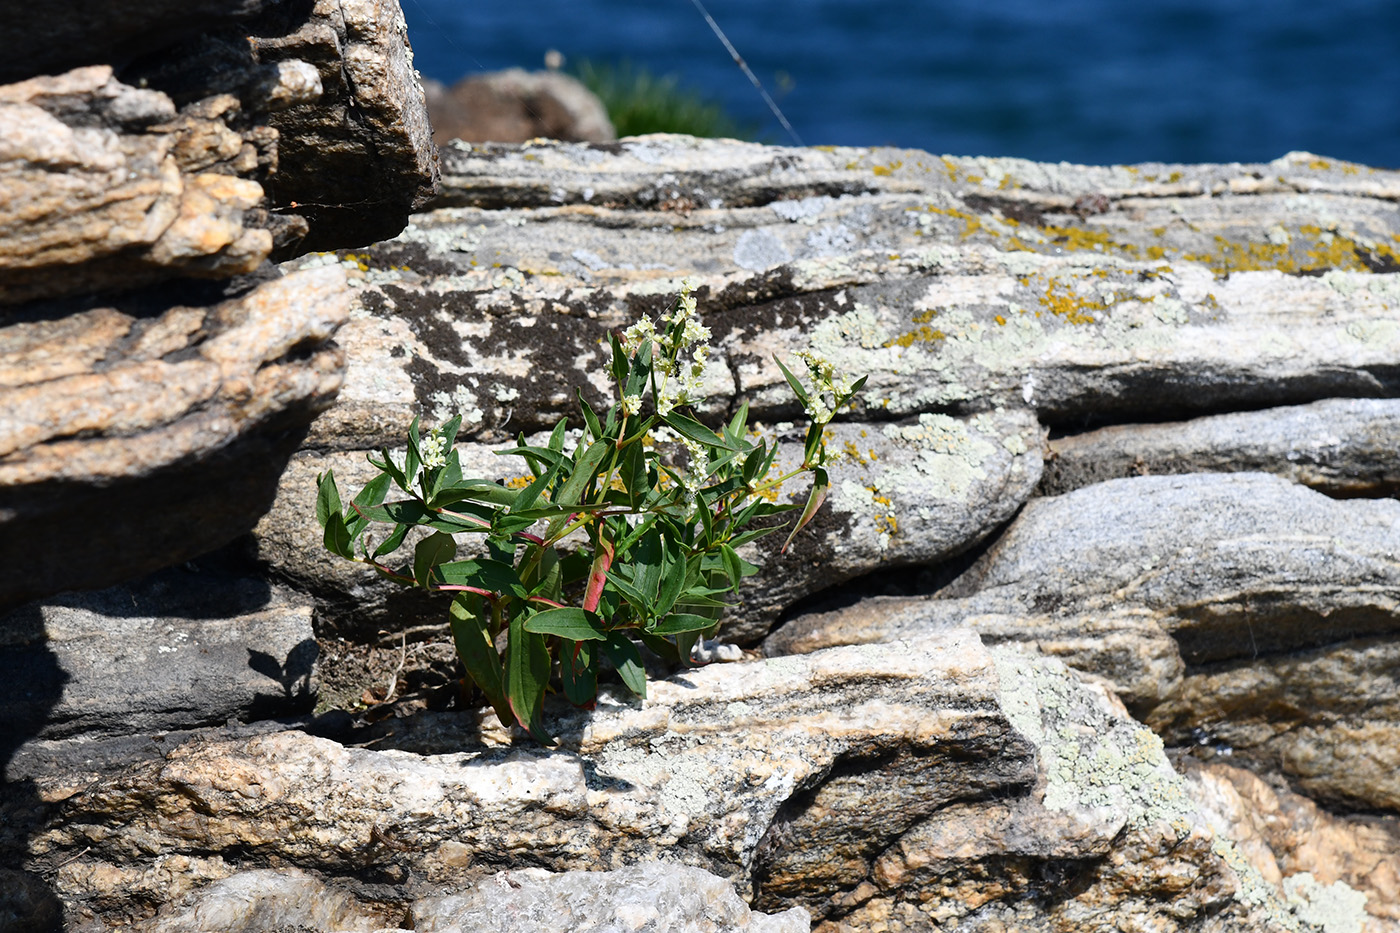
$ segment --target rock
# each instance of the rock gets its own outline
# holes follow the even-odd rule
[[[881,425],[834,424],[828,444],[838,460],[828,469],[833,489],[816,520],[798,536],[787,555],[778,553],[785,534],[775,534],[746,549],[745,556],[760,565],[760,573],[746,582],[741,603],[726,614],[723,638],[748,644],[761,638],[784,608],[803,597],[884,566],[901,566],[941,560],[970,546],[1011,517],[1037,482],[1040,465],[1038,425],[1026,411],[1013,411],[958,418],[935,415]],[[349,495],[376,475],[362,452],[302,452],[296,456],[281,479],[276,501],[254,530],[249,549],[276,576],[316,596],[321,631],[359,638],[373,637],[380,629],[398,631],[416,624],[442,624],[446,603],[386,581],[367,567],[347,562],[325,551],[315,513],[316,476],[333,470],[342,491]],[[493,479],[520,480],[526,474],[522,460],[494,456],[501,445],[459,445],[465,472]],[[801,461],[801,437],[788,431],[775,472],[795,468]],[[460,535],[463,554],[485,552],[479,536]],[[808,486],[794,482],[784,489],[799,504],[806,499]]]
[[[44,885],[40,878],[30,873],[0,867],[0,931],[7,933],[58,933],[63,930],[61,904]]]
[[[131,734],[217,724],[235,717],[246,720],[307,712],[316,695],[311,672],[318,652],[311,626],[311,605],[305,598],[255,579],[173,570],[98,592],[65,595],[0,615],[0,674],[11,688],[0,700],[0,717],[8,728],[41,738]]]
[[[269,166],[271,141],[251,130],[240,133],[229,127],[240,106],[231,95],[179,122],[173,102],[163,93],[131,87],[116,80],[108,66],[88,66],[57,77],[41,77],[0,88],[0,177],[5,178],[7,197],[0,215],[0,305],[119,286],[130,287],[179,275],[224,278],[253,271],[270,253],[274,240],[269,230],[247,224],[264,195],[257,181],[230,173],[253,175]]]
[[[201,884],[269,863],[319,874],[368,906],[440,898],[430,910],[446,910],[464,887],[504,868],[611,869],[651,861],[702,869],[723,878],[763,912],[805,906],[829,930],[910,929],[955,919],[973,929],[1014,921],[1024,929],[1062,929],[1074,918],[1103,918],[1082,929],[1202,929],[1206,920],[1230,930],[1309,929],[1290,918],[1282,898],[1210,824],[1148,730],[1132,722],[1105,690],[1082,685],[1059,664],[1011,655],[995,657],[967,630],[895,645],[841,648],[801,657],[705,667],[653,685],[645,703],[625,704],[605,693],[596,712],[561,719],[559,749],[499,747],[506,737],[489,718],[481,735],[463,718],[421,715],[380,730],[371,751],[291,732],[238,740],[193,741],[61,796],[47,779],[37,785],[53,802],[50,816],[29,843],[28,859],[55,865],[54,885],[73,910],[101,915],[136,902],[159,907]],[[1047,878],[1066,879],[1053,899],[1037,897]]]
[[[435,143],[442,148],[455,138],[469,143],[486,142],[522,143],[540,137],[568,141],[602,143],[616,140],[616,132],[601,101],[575,77],[555,71],[528,72],[517,67],[500,72],[467,76],[449,88],[436,80],[423,83]]]
[[[1400,462],[1396,456],[1396,439],[1400,434],[1400,401],[1392,399],[1330,399],[1310,404],[1220,415],[1167,424],[1118,425],[1049,440],[1045,474],[1038,492],[1054,496],[1103,480],[1134,475],[1251,471],[1271,472],[1338,497],[1390,495],[1400,486]]]
[[[466,894],[420,899],[413,907],[413,929],[435,933],[475,930],[527,933],[536,929],[537,918],[549,917],[556,926],[587,933],[625,929],[666,931],[670,933],[807,933],[811,927],[809,914],[797,907],[772,916],[753,910],[738,897],[729,883],[701,869],[655,861],[609,871],[577,871],[554,874],[538,869],[502,872],[482,881]]]
[[[893,600],[793,621],[769,638],[764,649],[773,655],[845,643],[898,639],[953,625],[972,625],[988,640],[1025,642],[1098,678],[1126,698],[1142,718],[1172,744],[1217,746],[1266,771],[1279,768],[1315,797],[1371,807],[1399,808],[1400,691],[1400,628],[1400,505],[1392,500],[1334,500],[1272,476],[1245,473],[1147,477],[1108,481],[1061,496],[1031,500],[1013,525],[971,569],[932,600]]]
[[[181,32],[211,17],[208,9],[168,13],[168,29],[145,33],[143,43],[164,43],[125,65],[119,81],[108,58],[57,76],[40,76],[0,88],[0,173],[11,196],[0,211],[0,305],[108,289],[127,289],[177,276],[220,278],[250,272],[271,254],[287,257],[305,250],[358,245],[394,235],[435,188],[437,167],[422,92],[412,67],[402,14],[394,0],[322,1],[295,11],[280,3],[233,29]],[[257,12],[261,5],[250,1],[222,11],[222,20]],[[107,15],[121,26],[157,12],[146,5],[135,15]]]
[[[142,926],[144,933],[199,933],[216,930],[226,933],[261,933],[272,930],[323,931],[374,931],[397,925],[385,922],[385,918],[365,909],[350,895],[327,886],[312,876],[294,869],[262,869],[243,872],[212,883],[185,898],[185,903],[169,908],[151,922]]]
[[[310,229],[301,243],[278,254],[283,258],[305,251],[364,245],[399,234],[413,211],[435,193],[438,182],[437,154],[421,85],[413,66],[406,25],[398,0],[313,0],[303,20],[288,22],[275,10],[255,24],[250,42],[254,59],[263,65],[305,62],[313,66],[325,93],[314,103],[277,109],[269,114],[266,123],[280,134],[278,171],[266,181],[271,202],[304,218]]]
[[[146,294],[108,306],[94,301],[65,316],[50,316],[40,308],[9,317],[0,331],[0,562],[0,607],[10,607],[59,591],[107,586],[206,553],[246,531],[271,502],[278,476],[310,419],[330,403],[341,382],[341,354],[326,342],[348,315],[353,297],[338,269],[329,268],[274,278],[225,301],[207,291]]]
[[[795,150],[655,135],[604,147],[557,143],[453,151],[442,204],[460,205],[422,215],[399,237],[358,254],[372,313],[395,322],[370,325],[359,337],[398,357],[351,403],[473,413],[480,430],[535,431],[572,412],[572,397],[558,385],[580,385],[593,403],[601,398],[592,376],[601,332],[658,310],[687,273],[697,278],[699,304],[716,336],[716,362],[736,377],[713,405],[717,416],[735,395],[748,398],[757,417],[779,421],[796,413],[770,354],[812,342],[847,371],[871,374],[861,419],[1031,406],[1049,424],[1079,424],[1085,418],[1142,419],[1396,392],[1395,361],[1400,349],[1390,277],[1375,275],[1350,251],[1324,276],[1292,276],[1286,249],[1274,268],[1239,263],[1223,277],[1207,247],[1225,248],[1183,229],[1180,250],[1125,244],[1115,253],[1108,233],[1068,237],[1073,214],[1036,213],[1045,226],[999,220],[980,184],[952,180],[942,164],[920,155],[921,170],[886,168],[878,150]],[[1146,187],[1183,228],[1206,209],[1228,212],[1230,230],[1247,239],[1278,221],[1312,223],[1281,210],[1278,199],[1235,194],[1209,205]],[[1394,218],[1358,191],[1328,201],[1344,229],[1386,251]],[[1105,171],[986,160],[986,167],[1027,188],[1085,189]],[[377,424],[354,426],[349,408],[323,423],[318,443],[365,447]],[[1159,241],[1124,208],[1094,219],[1146,244]],[[415,341],[432,347],[431,361],[407,354]]]
[[[1293,878],[1295,887],[1331,893],[1333,900],[1345,904],[1364,896],[1365,923],[1355,928],[1371,933],[1394,929],[1400,921],[1400,816],[1331,815],[1303,796],[1267,784],[1252,772],[1217,762],[1198,763],[1186,758],[1185,780],[1193,787],[1192,796],[1217,818],[1221,831],[1230,837],[1265,879],[1279,885]]]

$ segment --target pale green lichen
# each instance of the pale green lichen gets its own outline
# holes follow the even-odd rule
[[[1237,877],[1235,899],[1246,907],[1263,910],[1278,929],[1299,933],[1360,933],[1364,924],[1366,895],[1341,882],[1324,886],[1306,872],[1284,879],[1285,902],[1220,827],[1213,827],[1191,797],[1186,784],[1167,761],[1161,740],[1148,728],[1111,711],[1105,699],[1085,685],[1057,660],[1029,657],[1008,646],[992,650],[1000,684],[1001,705],[1011,724],[1037,746],[1046,775],[1045,808],[1055,810],[1098,808],[1122,816],[1129,828],[1167,827],[1180,841],[1197,829],[1212,832],[1211,849]]]
[[[1367,895],[1339,881],[1329,885],[1321,885],[1309,871],[1284,878],[1283,885],[1288,904],[1298,918],[1325,933],[1361,933],[1367,916],[1365,909]]]

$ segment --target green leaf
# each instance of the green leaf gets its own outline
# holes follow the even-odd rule
[[[603,430],[596,414],[583,395],[581,389],[576,389],[576,395],[585,420],[587,429],[595,439],[603,438]]]
[[[383,473],[369,482],[352,500],[355,509],[347,509],[345,517],[352,537],[358,538],[370,520],[362,514],[364,508],[376,506],[382,503],[391,483],[391,476]]]
[[[624,683],[631,692],[644,700],[646,696],[646,678],[645,669],[639,652],[635,644],[620,631],[611,631],[602,646],[603,653],[614,666]]]
[[[744,434],[747,427],[748,408],[749,410],[747,399],[741,403],[740,407],[735,413],[728,425],[727,434],[736,442],[742,440]]]
[[[652,369],[652,344],[650,340],[645,340],[639,347],[631,364],[631,371],[628,377],[626,385],[623,391],[624,396],[636,395],[640,396],[650,381]]]
[[[720,553],[731,589],[737,594],[740,583],[744,576],[743,569],[744,562],[730,545],[725,544],[720,547]]]
[[[555,497],[555,502],[560,505],[572,505],[580,502],[589,485],[598,474],[601,463],[610,450],[615,449],[613,442],[604,439],[596,441],[582,454],[574,465],[573,470],[568,479]]]
[[[596,673],[597,653],[595,647],[587,642],[579,642],[563,640],[560,646],[560,666],[562,686],[565,697],[575,706],[589,708],[595,703],[597,692]]]
[[[823,425],[813,422],[808,428],[804,444],[804,464],[819,465],[824,458],[817,457],[822,447],[824,433]]]
[[[740,450],[738,446],[726,439],[720,437],[713,431],[694,419],[679,414],[673,411],[660,419],[674,430],[693,441],[710,447],[733,451]]]
[[[438,506],[445,504],[441,499],[444,490],[452,490],[458,487],[462,481],[459,452],[453,449],[448,455],[443,467],[430,471],[431,478],[428,498],[431,505]]]
[[[663,539],[663,558],[660,582],[654,612],[657,616],[669,613],[685,587],[686,579],[687,561],[682,549],[683,545],[674,535],[667,534]]]
[[[639,443],[634,442],[624,448],[621,465],[620,477],[629,499],[629,504],[635,507],[637,501],[651,489],[649,481],[644,447]]]
[[[372,454],[367,454],[367,459],[370,464],[391,476],[396,485],[406,492],[413,492],[409,487],[408,480],[404,473],[393,461],[387,448],[381,448],[380,453],[383,461],[376,461]]]
[[[486,558],[476,558],[441,564],[438,568],[442,583],[449,585],[470,586],[496,593],[513,595],[522,598],[526,596],[526,590],[511,564]]]
[[[419,542],[415,548],[414,561],[414,576],[420,586],[427,588],[432,581],[433,571],[439,565],[450,561],[456,552],[456,544],[451,535],[440,532],[435,532]]]
[[[681,657],[674,642],[660,636],[653,635],[644,631],[638,631],[637,635],[646,647],[665,661],[674,664],[682,663]]]
[[[568,422],[566,418],[561,418],[552,430],[546,445],[547,449],[556,453],[562,453],[564,440],[567,432],[567,426]]]
[[[326,548],[339,556],[349,559],[354,559],[351,534],[341,514],[337,511],[328,514],[323,535],[323,543]]]
[[[626,385],[629,372],[628,360],[621,342],[615,333],[610,331],[608,335],[612,355],[610,367],[611,376],[616,386],[621,387]]]
[[[760,441],[758,446],[754,447],[744,460],[742,467],[743,482],[747,485],[751,484],[766,472],[762,470],[766,457],[766,441]]]
[[[802,514],[781,548],[779,553],[785,553],[798,532],[812,519],[824,501],[829,490],[829,481],[826,471],[819,467],[814,470],[814,483],[807,502]]]
[[[525,445],[522,440],[516,447],[494,451],[496,456],[516,456],[526,459],[532,473],[538,474],[542,471],[538,468],[540,462],[552,465],[567,459],[562,452],[546,447],[542,447]]]
[[[620,594],[633,608],[636,614],[640,616],[645,616],[651,614],[651,600],[627,579],[622,575],[630,569],[625,565],[621,565],[614,568],[608,577],[607,585]]]
[[[594,615],[576,607],[546,609],[529,616],[524,624],[525,630],[533,633],[557,636],[575,641],[605,640],[607,636]]]
[[[531,508],[558,475],[561,462],[556,460],[548,469],[518,493],[509,506],[512,513],[517,513]]]
[[[504,692],[504,674],[500,658],[491,638],[481,598],[470,594],[459,594],[453,601],[450,611],[450,625],[457,653],[469,676],[483,692],[504,724],[509,724],[513,716]]]
[[[324,475],[318,475],[318,491],[316,503],[316,518],[321,527],[326,528],[329,516],[333,514],[340,515],[342,510],[341,502],[332,470],[328,470]]]
[[[433,500],[433,507],[441,508],[460,501],[469,500],[483,502],[499,506],[509,506],[519,494],[519,490],[509,488],[494,482],[478,479],[462,480],[451,487],[445,487]]]
[[[409,441],[404,472],[410,486],[418,474],[422,460],[419,433],[419,418],[415,416],[409,427]]]
[[[454,448],[455,442],[459,432],[462,421],[461,415],[456,415],[443,424],[439,430],[445,441],[445,449],[450,451]]]
[[[525,618],[522,613],[512,614],[509,629],[509,644],[505,673],[506,697],[517,722],[528,729],[531,735],[543,745],[552,745],[555,741],[544,728],[541,715],[545,690],[551,671],[550,657],[545,636],[528,632],[524,627]]]
[[[390,535],[382,542],[378,546],[373,553],[373,557],[377,558],[395,551],[402,545],[410,526],[405,524],[398,524]]]
[[[808,394],[798,378],[790,371],[776,355],[772,357],[779,367],[794,393],[804,408],[808,406],[810,399]]]
[[[664,636],[681,634],[687,632],[699,632],[707,630],[715,625],[715,619],[693,614],[676,613],[666,617],[651,629],[652,634]]]

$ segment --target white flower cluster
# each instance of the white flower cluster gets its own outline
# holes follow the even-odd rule
[[[441,435],[439,429],[435,428],[430,433],[419,445],[422,458],[422,464],[425,469],[432,469],[444,466],[446,462],[446,438]]]
[[[709,469],[708,453],[702,445],[688,438],[681,439],[689,455],[689,461],[682,482],[687,500],[692,502],[708,477]]]
[[[682,291],[671,313],[662,317],[662,330],[658,332],[655,323],[647,317],[642,318],[624,332],[623,349],[629,356],[636,353],[644,341],[651,341],[654,348],[652,369],[662,377],[657,389],[656,405],[658,414],[665,416],[678,406],[693,404],[703,399],[703,378],[709,352],[710,329],[701,323],[693,295],[694,283],[687,278],[682,284]],[[629,401],[624,398],[624,410]],[[683,358],[688,352],[689,360]]]
[[[837,398],[849,394],[851,390],[851,384],[849,380],[835,371],[833,364],[811,349],[796,352],[795,355],[805,363],[814,388],[809,394],[809,400],[805,407],[810,419],[823,425],[831,420],[833,413],[831,406],[835,404]],[[832,397],[830,406],[825,398],[829,393]]]

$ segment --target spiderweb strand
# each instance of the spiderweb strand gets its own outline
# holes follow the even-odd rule
[[[805,145],[746,62],[738,52],[717,23],[699,0],[690,0],[698,10],[729,53],[734,62],[739,66],[762,97],[771,111],[798,147]]]

